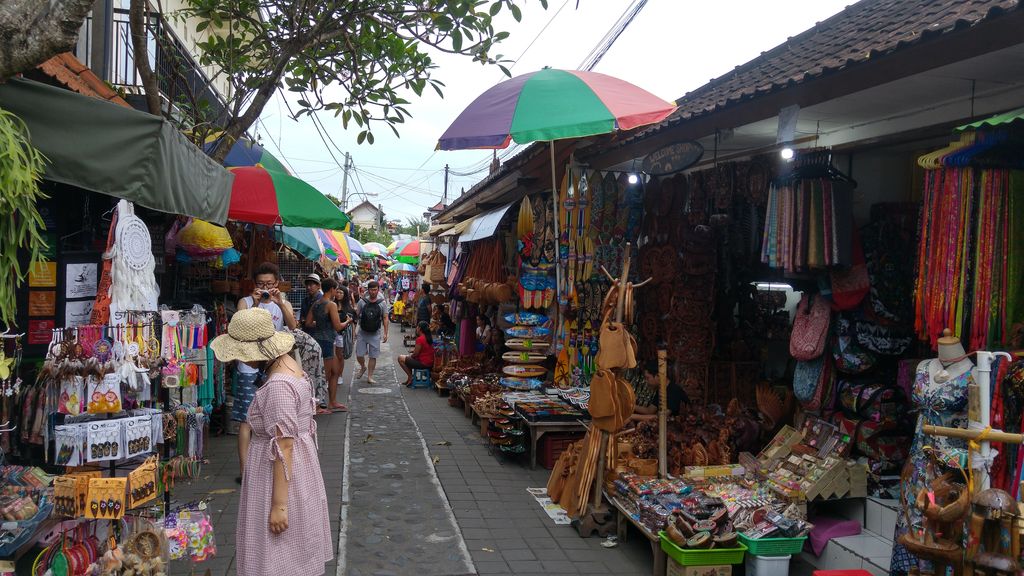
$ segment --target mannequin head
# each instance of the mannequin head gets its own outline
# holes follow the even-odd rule
[[[946,328],[937,342],[938,346],[938,359],[945,365],[949,365],[959,361],[965,357],[966,353],[960,339],[952,335],[951,329]]]

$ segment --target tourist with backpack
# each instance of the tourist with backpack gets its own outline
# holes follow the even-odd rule
[[[367,285],[367,295],[358,301],[356,310],[357,324],[356,353],[358,363],[360,367],[356,380],[367,374],[367,383],[375,384],[373,377],[381,342],[386,343],[388,338],[388,305],[386,300],[380,293],[380,287],[377,281],[371,280]]]

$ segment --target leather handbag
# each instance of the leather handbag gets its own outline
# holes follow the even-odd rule
[[[588,403],[588,410],[594,419],[611,417],[617,413],[617,409],[615,403],[615,376],[611,371],[604,369],[599,369],[592,378],[590,386],[590,397]]]
[[[797,307],[796,317],[793,324],[790,343],[790,353],[793,358],[803,361],[808,361],[820,357],[824,352],[830,325],[831,310],[828,301],[819,295],[809,295],[805,293]]]
[[[631,369],[636,367],[636,341],[622,323],[607,321],[602,324],[599,340],[599,350],[596,357],[597,367],[607,370],[616,369]]]

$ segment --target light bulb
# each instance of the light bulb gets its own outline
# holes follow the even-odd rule
[[[794,150],[788,147],[784,147],[780,152],[781,159],[788,160],[786,161],[793,159],[794,155]]]
[[[631,172],[628,176],[628,182],[630,185],[634,185],[638,183],[639,179],[637,175],[632,173]]]

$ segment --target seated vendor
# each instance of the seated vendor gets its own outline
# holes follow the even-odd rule
[[[659,407],[659,388],[658,365],[657,360],[650,360],[642,365],[644,383],[635,385],[636,399],[634,410],[631,421],[656,420]],[[666,389],[667,405],[671,415],[677,415],[682,404],[689,405],[690,401],[685,391],[678,385],[671,380],[672,369],[668,367],[667,371],[669,378]]]

